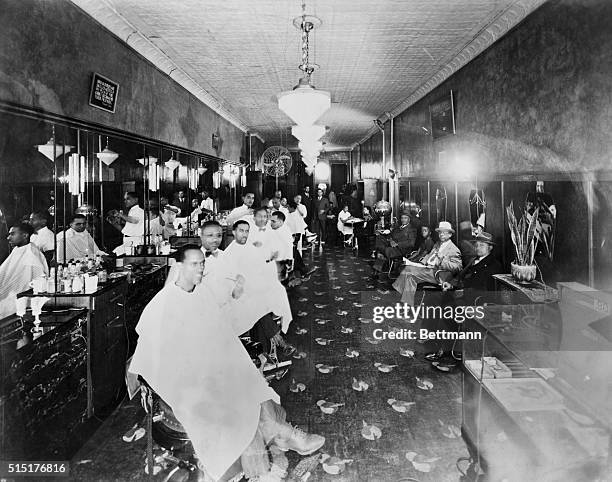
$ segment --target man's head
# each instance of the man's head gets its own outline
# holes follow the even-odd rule
[[[305,186],[304,188],[304,192],[307,194],[311,193],[310,192],[310,186]]]
[[[454,231],[450,222],[446,221],[441,221],[437,229],[439,239],[442,243],[447,241],[451,238]]]
[[[492,235],[484,231],[474,238],[473,242],[475,254],[479,257],[484,257],[489,255],[493,249],[494,243]]]
[[[209,193],[207,191],[203,191],[200,193],[203,200],[207,199],[209,197]]]
[[[275,197],[276,198],[272,198],[272,205],[274,210],[276,211],[280,209],[281,205],[280,199]]]
[[[401,213],[400,218],[400,224],[403,226],[409,224],[410,221],[410,217],[408,213]]]
[[[250,227],[249,223],[243,220],[239,220],[234,223],[233,227],[233,231],[234,239],[238,244],[242,245],[246,244],[248,238]]]
[[[275,190],[274,197],[280,199],[282,198],[282,194],[281,190],[277,190],[276,192]]]
[[[86,227],[86,217],[83,215],[78,214],[73,217],[73,218],[70,224],[70,227],[75,231],[79,233],[81,233],[85,231]]]
[[[42,228],[48,224],[48,219],[44,212],[33,212],[29,218],[30,223],[34,230],[37,231]]]
[[[286,218],[285,217],[284,213],[280,211],[275,211],[272,215],[270,224],[273,229],[278,229],[283,226],[284,223]]]
[[[162,214],[162,218],[164,222],[169,224],[173,224],[179,211],[176,207],[169,205],[167,205],[163,207]]]
[[[195,209],[196,208],[199,206],[199,202],[197,198],[193,198],[191,201],[191,207]]]
[[[284,207],[287,207],[288,202],[287,198],[283,197],[280,201],[280,205]]]
[[[178,193],[178,197],[182,199],[183,197],[184,199],[185,195],[184,190],[179,190]]]
[[[294,201],[289,201],[287,204],[288,211],[291,213],[292,213],[297,210],[297,203]]]
[[[296,204],[300,204],[302,199],[301,194],[300,196],[299,194],[294,197],[294,200]]]
[[[243,202],[247,207],[251,208],[255,199],[255,197],[254,193],[246,193],[243,197]]]
[[[33,229],[31,225],[26,223],[18,223],[11,227],[8,234],[7,239],[10,245],[15,247],[19,247],[27,245],[30,241],[30,237],[33,233]]]
[[[344,212],[348,212],[349,210],[349,206],[345,204],[342,209],[343,209]]]
[[[216,221],[207,221],[202,225],[201,230],[200,239],[201,237],[202,247],[207,251],[215,251],[220,245],[222,241],[223,237],[223,231],[221,225]]]
[[[259,227],[262,228],[267,224],[268,218],[268,210],[267,208],[263,206],[255,210],[254,215],[255,224]]]
[[[322,197],[323,193],[323,190],[320,188],[318,188],[317,191],[317,195],[319,198]]]
[[[127,209],[129,209],[134,206],[138,204],[138,202],[139,198],[137,193],[133,191],[129,191],[124,194],[124,202]]]
[[[421,227],[421,236],[425,239],[429,238],[431,235],[431,231],[429,226],[425,225],[424,225],[422,226]]]
[[[204,270],[205,256],[197,245],[191,244],[187,244],[180,249],[178,254],[179,270],[179,274],[177,282],[179,286],[187,291],[191,291],[194,287],[202,281],[203,274]]]

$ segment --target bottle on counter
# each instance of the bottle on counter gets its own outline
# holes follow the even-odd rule
[[[84,283],[83,276],[79,274],[73,278],[72,282],[71,291],[75,293],[79,293],[83,291],[84,287]]]
[[[56,279],[56,271],[55,267],[51,267],[50,273],[49,277],[47,281],[47,286],[46,291],[49,293],[55,293],[56,291],[56,283],[55,285]]]
[[[108,277],[107,272],[105,269],[103,269],[98,272],[98,282],[101,283],[105,283],[108,281]]]

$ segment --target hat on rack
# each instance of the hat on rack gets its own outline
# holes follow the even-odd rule
[[[444,231],[455,233],[454,229],[452,227],[450,222],[446,221],[441,221],[436,229],[437,232]]]

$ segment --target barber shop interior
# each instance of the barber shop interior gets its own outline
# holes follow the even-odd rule
[[[148,0],[0,0],[0,480],[267,482],[604,482],[612,479],[612,2],[608,0]]]

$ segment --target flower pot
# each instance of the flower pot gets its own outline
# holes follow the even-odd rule
[[[529,266],[518,265],[511,261],[511,273],[514,278],[519,282],[530,282],[536,278],[537,269],[536,265],[527,265]]]

